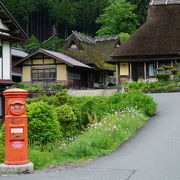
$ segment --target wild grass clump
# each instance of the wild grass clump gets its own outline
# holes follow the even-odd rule
[[[113,151],[119,145],[125,141],[130,137],[141,127],[142,127],[148,118],[141,112],[135,109],[131,108],[132,109],[127,109],[121,112],[116,112],[116,114],[110,115],[106,116],[108,117],[103,118],[101,122],[97,122],[93,124],[89,125],[89,127],[85,133],[80,136],[76,138],[76,140],[63,149],[67,154],[68,155],[75,158],[84,159],[94,158],[100,156],[101,156]]]

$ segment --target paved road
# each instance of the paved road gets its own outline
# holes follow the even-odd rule
[[[111,154],[100,158],[95,160],[85,167],[71,170],[67,170],[59,172],[51,172],[47,173],[41,172],[37,172],[31,175],[14,176],[4,177],[0,177],[0,179],[7,180],[67,180],[180,180],[180,93],[175,94],[158,94],[152,95],[156,100],[159,104],[159,106],[157,115],[150,119],[150,120],[135,136],[121,146],[121,147]]]

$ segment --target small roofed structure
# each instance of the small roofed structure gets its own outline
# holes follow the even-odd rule
[[[83,88],[87,88],[87,72],[92,69],[91,67],[78,61],[75,59],[62,53],[47,50],[43,49],[39,49],[39,50],[27,56],[14,65],[13,67],[22,67],[22,82],[23,82],[28,85],[33,84],[39,85],[44,87],[45,88],[49,88],[54,84],[59,84],[65,87],[70,88],[76,89]]]
[[[154,79],[157,72],[156,69],[163,65],[168,65],[175,66],[180,60],[180,54],[179,56],[180,48],[180,0],[151,0],[148,11],[147,21],[131,36],[127,42],[115,50],[112,56],[113,60],[108,61],[117,65],[118,74],[120,75],[120,79],[118,76],[118,81],[134,80],[138,80],[139,78],[150,79]]]
[[[114,70],[115,72],[115,67],[110,64],[109,64],[104,61],[110,60],[112,59],[111,55],[114,51],[118,43],[120,46],[120,40],[119,36],[111,36],[98,38],[94,38],[85,34],[74,31],[72,31],[72,33],[66,40],[66,44],[64,50],[63,48],[63,53],[64,53],[94,68],[96,70],[90,74],[89,75],[89,87],[98,87],[102,86],[102,87],[107,85],[107,80],[111,75],[112,77]]]

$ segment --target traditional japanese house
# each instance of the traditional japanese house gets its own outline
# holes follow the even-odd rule
[[[102,88],[107,86],[109,77],[112,76],[115,70],[115,66],[113,66],[105,62],[107,60],[112,60],[111,56],[115,49],[120,46],[120,40],[118,36],[114,36],[101,38],[93,38],[84,34],[74,31],[72,31],[72,33],[66,40],[66,44],[64,50],[63,48],[63,53],[64,53],[94,68],[94,70],[89,72],[88,77],[88,87],[91,88]]]
[[[27,37],[23,30],[22,29],[16,21],[11,15],[1,2],[0,3],[0,88],[3,89],[7,86],[12,84],[12,78],[11,51],[11,44],[15,42],[18,42],[23,41],[27,39]]]
[[[23,82],[28,85],[33,84],[39,85],[42,86],[47,89],[51,87],[54,84],[59,84],[67,88],[79,89],[82,88],[82,89],[87,88],[87,71],[91,71],[91,67],[87,65],[82,63],[71,57],[61,53],[47,50],[43,49],[39,49],[39,50],[29,55],[18,62],[18,63],[14,64],[14,67],[22,67],[22,82]]]
[[[107,61],[116,64],[118,75],[118,81],[123,81],[132,80],[136,81],[141,78],[148,79],[154,79],[157,72],[157,68],[161,67],[163,65],[175,66],[180,60],[180,0],[152,0],[149,5],[147,19],[146,23],[141,26],[129,39],[127,42],[115,50],[112,60]]]

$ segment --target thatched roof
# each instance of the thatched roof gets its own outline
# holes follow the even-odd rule
[[[114,70],[114,66],[113,66],[109,64],[105,63],[105,61],[112,59],[111,56],[115,49],[118,42],[120,43],[119,36],[112,36],[97,38],[93,38],[90,36],[85,35],[85,34],[74,31],[73,31],[71,35],[66,39],[66,45],[64,49],[63,48],[63,53],[64,53],[77,59],[83,63],[91,65],[100,69],[110,70]],[[78,50],[73,50],[69,49],[72,44],[72,42],[75,43],[78,48]]]
[[[27,36],[21,27],[17,22],[12,16],[2,3],[1,1],[0,3],[0,18],[2,21],[2,23],[6,25],[9,29],[10,30],[5,30],[1,29],[0,32],[0,36],[3,40],[4,39],[12,41],[23,41],[27,39]]]
[[[148,11],[148,15],[146,23],[139,28],[129,39],[129,40],[114,52],[113,57],[115,58],[119,58],[119,59],[128,57],[147,56],[159,56],[163,55],[167,56],[172,55],[179,55],[180,51],[180,6],[179,1],[175,0],[173,0],[175,4],[168,4],[173,1],[168,0],[166,5],[163,4],[165,0],[161,0],[162,4],[160,5],[155,5],[159,0],[154,0],[149,7]]]

